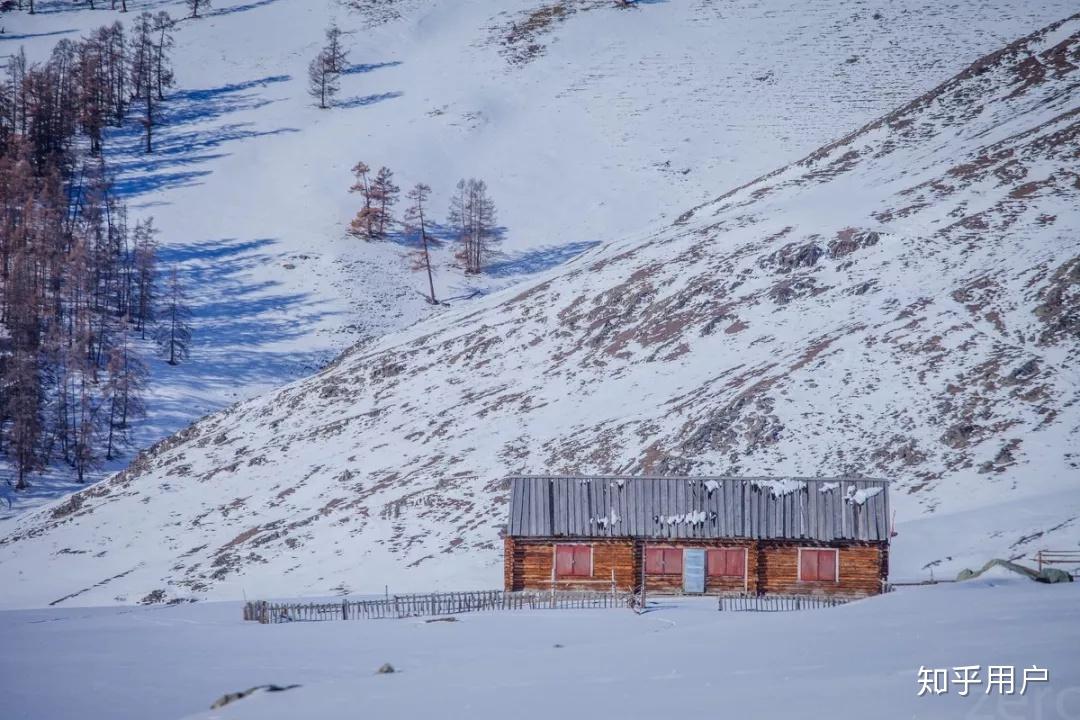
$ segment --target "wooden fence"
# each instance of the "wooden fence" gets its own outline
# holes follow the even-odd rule
[[[762,595],[741,594],[721,596],[719,600],[719,611],[743,611],[766,612],[794,611],[838,606],[850,602],[852,598],[825,596],[775,595]]]
[[[299,603],[255,601],[245,603],[243,613],[244,620],[271,623],[310,621],[400,618],[451,615],[460,613],[497,610],[586,608],[625,608],[633,606],[633,594],[622,592],[581,591],[528,591],[508,592],[491,590],[485,591],[392,595],[380,599],[315,603]]]
[[[1035,553],[1034,559],[1036,560],[1039,573],[1043,570],[1044,566],[1051,565],[1064,565],[1076,567],[1080,565],[1080,551],[1069,551],[1040,550]]]

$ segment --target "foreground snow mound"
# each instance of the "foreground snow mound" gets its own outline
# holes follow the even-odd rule
[[[935,563],[980,564],[991,556],[1014,556],[1038,545],[1074,543],[1078,537],[1078,473],[1080,278],[1077,154],[1080,149],[1080,16],[1073,16],[991,54],[913,102],[797,162],[686,213],[665,231],[593,250],[528,289],[487,298],[479,305],[353,349],[321,374],[213,416],[151,449],[122,474],[22,520],[0,540],[0,574],[8,603],[136,601],[191,595],[285,594],[498,584],[499,536],[506,500],[499,477],[516,472],[700,473],[794,475],[862,473],[890,478],[902,528],[894,556],[904,573]],[[904,534],[904,520],[919,522],[920,533]]]
[[[1080,665],[1075,660],[1075,628],[1080,620],[1080,585],[1046,586],[1023,580],[979,580],[959,584],[906,590],[834,608],[776,613],[718,612],[715,598],[656,601],[643,616],[624,610],[550,610],[466,613],[452,623],[425,623],[423,619],[300,623],[261,626],[242,622],[240,603],[202,603],[177,607],[58,609],[0,612],[0,675],[5,678],[4,717],[13,720],[166,720],[183,717],[217,720],[329,719],[363,717],[477,719],[513,717],[530,718],[697,718],[721,699],[726,713],[734,717],[859,719],[880,718],[1007,718],[1072,719],[1080,709]],[[919,668],[946,669],[950,684],[945,694],[920,693]],[[1004,696],[990,681],[989,665],[1015,667],[1014,694]],[[964,696],[951,668],[979,665],[979,679]],[[215,699],[271,684],[288,691],[256,692],[208,712]],[[1025,668],[1046,668],[1048,680],[1023,683]],[[395,673],[377,672],[387,662]]]

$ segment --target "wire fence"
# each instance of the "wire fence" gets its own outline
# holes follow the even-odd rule
[[[459,613],[502,610],[589,608],[633,608],[633,595],[627,592],[581,591],[522,591],[510,592],[491,590],[481,591],[391,595],[378,599],[315,603],[302,603],[255,601],[245,603],[243,611],[244,620],[266,624],[301,621],[380,619],[454,615]]]

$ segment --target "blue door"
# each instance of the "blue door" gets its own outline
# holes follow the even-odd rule
[[[706,555],[704,549],[692,549],[688,548],[683,550],[683,591],[688,594],[701,594],[705,592],[705,559]]]

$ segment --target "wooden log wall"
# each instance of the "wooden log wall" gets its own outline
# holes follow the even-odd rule
[[[617,590],[630,591],[636,586],[634,541],[630,539],[590,539],[578,541],[571,539],[554,541],[545,539],[506,538],[504,544],[504,588],[509,591],[551,589],[555,544],[582,544],[591,545],[593,549],[593,572],[590,578],[560,578],[555,580],[555,587],[561,589],[610,590],[613,571]]]
[[[641,583],[645,547],[717,548],[722,547],[745,547],[747,551],[747,577],[744,585],[743,578],[706,577],[706,594],[717,594],[737,592],[855,596],[881,593],[888,573],[888,549],[885,543],[856,543],[834,544],[799,541],[707,540],[682,539],[670,542],[593,538],[577,540],[528,539],[507,537],[504,542],[504,588],[511,591],[551,589],[555,542],[593,545],[594,570],[592,579],[557,579],[556,588],[596,589],[610,582],[613,568],[618,590],[637,589]],[[839,551],[839,582],[803,582],[798,579],[798,547],[836,547]],[[681,574],[646,574],[645,581],[648,592],[675,594],[682,592],[683,578]]]
[[[760,591],[767,593],[786,593],[836,595],[872,595],[882,592],[882,581],[887,574],[887,551],[878,545],[870,544],[851,544],[838,547],[839,581],[799,581],[798,576],[798,549],[809,545],[794,542],[762,541],[758,569]],[[831,547],[826,544],[818,547]]]

